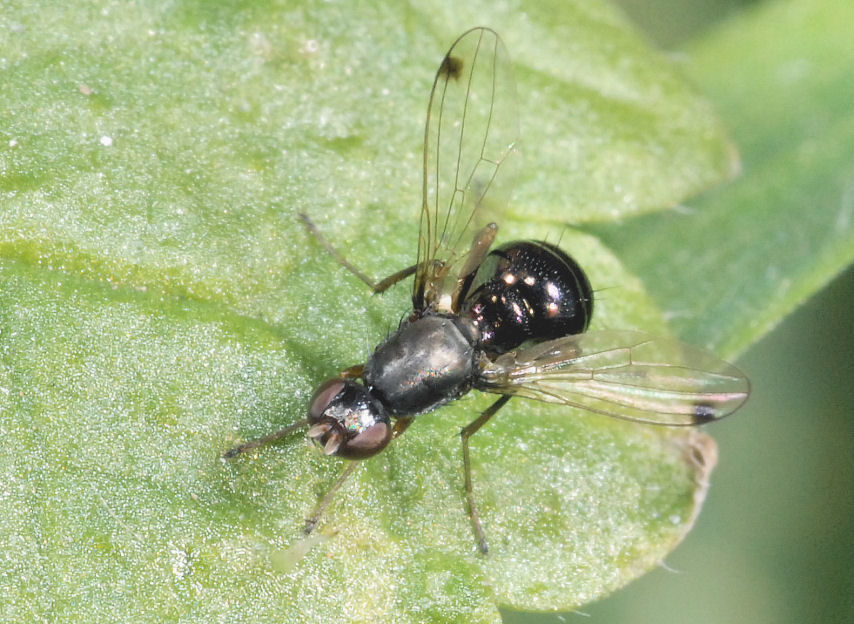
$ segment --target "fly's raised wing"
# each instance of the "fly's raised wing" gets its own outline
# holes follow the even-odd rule
[[[479,264],[495,234],[495,225],[485,232],[493,207],[506,205],[514,178],[504,160],[514,151],[518,136],[518,121],[515,84],[508,55],[499,35],[487,28],[475,28],[463,34],[451,47],[439,67],[431,93],[425,131],[423,196],[418,247],[417,268],[414,282],[413,303],[416,311],[431,306],[440,311],[457,313],[463,279]]]
[[[476,385],[484,391],[515,395],[546,402],[570,405],[599,413],[629,420],[661,425],[696,425],[721,418],[735,411],[746,401],[749,391],[749,381],[737,368],[709,353],[677,341],[633,331],[603,331],[576,335],[542,343],[502,355],[487,365]]]

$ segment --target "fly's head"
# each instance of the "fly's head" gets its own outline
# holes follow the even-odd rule
[[[348,459],[363,459],[377,454],[387,446],[392,436],[392,427],[386,411],[381,402],[371,395],[365,386],[352,380],[336,378],[322,383],[310,401],[308,412],[309,426],[308,435],[321,446],[327,455],[333,455]]]

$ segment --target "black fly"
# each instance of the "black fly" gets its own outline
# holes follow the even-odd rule
[[[381,451],[420,415],[431,411],[473,389],[498,394],[499,399],[461,431],[468,510],[480,552],[488,552],[485,534],[477,509],[471,480],[469,439],[513,396],[564,404],[628,420],[665,425],[697,425],[733,413],[748,397],[748,381],[738,369],[709,353],[673,340],[633,331],[586,332],[593,312],[593,292],[584,272],[573,259],[555,245],[539,241],[516,241],[492,248],[498,227],[487,216],[507,202],[512,180],[506,159],[514,153],[518,133],[515,86],[507,53],[497,33],[487,28],[475,28],[461,35],[441,62],[431,93],[425,134],[423,198],[416,264],[376,284],[339,254],[302,214],[310,231],[335,258],[378,293],[414,274],[413,311],[366,361],[321,384],[309,403],[307,417],[272,435],[237,446],[226,453],[227,458],[277,439],[304,426],[326,454],[361,460]],[[335,491],[357,464],[352,462],[306,522],[306,532],[312,531]]]

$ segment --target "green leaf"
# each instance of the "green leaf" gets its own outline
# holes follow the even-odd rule
[[[854,48],[850,44],[849,24],[854,23],[854,5],[843,0],[792,0],[762,4],[762,8],[728,23],[694,44],[686,66],[695,82],[703,86],[728,122],[742,151],[744,173],[740,179],[711,192],[682,211],[638,219],[617,227],[603,226],[595,230],[643,280],[668,315],[680,336],[695,344],[715,347],[722,354],[732,358],[762,337],[784,317],[854,261],[854,73]]]
[[[73,620],[290,621],[497,621],[499,604],[534,610],[566,610],[603,595],[658,563],[691,527],[714,462],[714,443],[703,434],[670,432],[514,400],[472,441],[475,485],[492,551],[479,557],[465,512],[458,431],[489,403],[475,393],[419,421],[389,450],[364,464],[340,492],[313,537],[301,534],[302,521],[342,469],[297,436],[253,456],[225,462],[220,456],[234,441],[267,433],[301,417],[314,386],[340,369],[360,361],[408,309],[405,286],[376,298],[337,265],[297,222],[296,212],[307,212],[354,263],[380,277],[412,262],[419,202],[421,133],[432,75],[450,42],[467,27],[487,21],[504,35],[517,67],[526,154],[517,199],[502,220],[504,238],[558,237],[588,271],[599,297],[596,325],[665,332],[661,314],[633,275],[595,238],[554,224],[620,217],[673,205],[733,172],[733,149],[710,108],[605,5],[592,2],[541,4],[522,16],[489,3],[392,8],[191,2],[123,5],[73,2],[11,5],[0,16],[3,56],[0,242],[0,424],[5,445],[0,470],[7,511],[1,519],[3,621]]]

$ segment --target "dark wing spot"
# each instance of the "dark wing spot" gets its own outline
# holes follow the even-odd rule
[[[717,417],[717,413],[715,409],[712,405],[702,403],[694,405],[693,416],[693,423],[699,425],[715,420]]]
[[[438,76],[444,76],[449,79],[458,80],[461,75],[463,69],[464,63],[461,58],[448,55],[446,55],[441,64],[438,71]]]
[[[705,467],[706,465],[705,457],[700,449],[694,446],[691,446],[688,451],[691,459],[696,466],[701,467]]]

